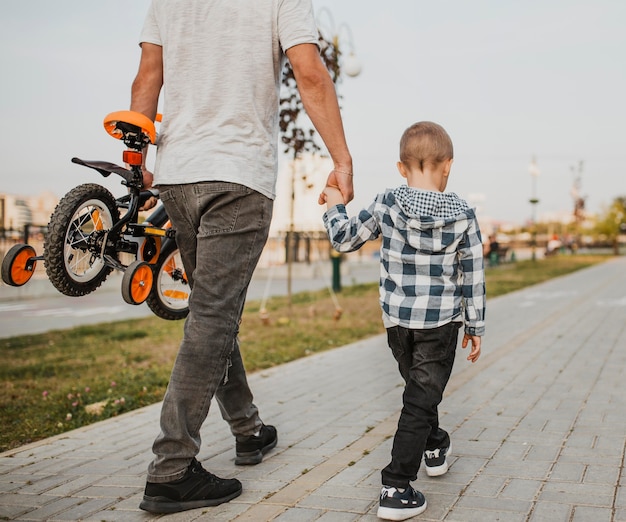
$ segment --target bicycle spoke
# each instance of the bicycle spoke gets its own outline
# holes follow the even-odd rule
[[[95,256],[88,251],[89,240],[92,233],[96,231],[105,229],[106,224],[103,218],[104,211],[96,206],[90,206],[81,209],[75,219],[69,224],[66,245],[67,257],[66,255],[68,269],[78,276],[82,276],[94,268],[94,264],[99,271],[101,264]]]

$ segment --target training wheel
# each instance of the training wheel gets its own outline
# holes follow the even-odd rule
[[[32,246],[24,244],[17,244],[10,248],[2,261],[1,272],[2,279],[7,285],[19,287],[27,283],[31,278],[36,267],[36,261],[31,260],[37,256]]]
[[[149,296],[152,288],[154,276],[150,265],[144,261],[137,260],[130,264],[125,271],[123,276],[121,289],[123,298],[126,303],[134,305],[142,304]]]

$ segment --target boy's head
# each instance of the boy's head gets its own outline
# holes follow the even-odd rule
[[[406,129],[401,138],[400,143],[400,160],[404,165],[410,169],[416,169],[422,172],[427,168],[433,169],[453,159],[453,147],[451,139],[445,130],[439,125],[432,122],[425,121],[416,123]]]

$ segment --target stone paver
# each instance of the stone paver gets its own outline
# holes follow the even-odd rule
[[[453,450],[448,474],[429,479],[421,469],[414,485],[425,493],[430,507],[415,520],[461,522],[510,521],[626,521],[626,473],[624,469],[626,427],[626,259],[619,259],[518,292],[488,301],[487,332],[482,360],[471,366],[460,349],[452,378],[440,409],[442,425],[452,433]],[[378,337],[250,375],[250,382],[264,420],[279,427],[279,444],[258,467],[234,467],[234,442],[216,407],[202,429],[203,448],[198,458],[214,473],[239,478],[245,486],[242,495],[226,505],[166,516],[154,516],[138,510],[152,441],[158,430],[159,404],[0,455],[0,519],[26,521],[149,521],[163,518],[174,521],[375,521],[381,469],[387,464],[401,403],[402,385],[384,336]]]

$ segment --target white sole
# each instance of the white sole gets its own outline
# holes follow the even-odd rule
[[[448,472],[449,467],[447,462],[447,458],[450,456],[451,452],[451,445],[450,445],[446,454],[446,459],[442,465],[439,466],[429,467],[425,465],[426,474],[430,477],[434,477],[443,475]]]
[[[435,477],[443,475],[448,472],[448,465],[446,461],[442,465],[434,467],[426,467],[426,472],[429,477]]]
[[[377,517],[385,520],[398,521],[403,521],[418,515],[422,513],[426,510],[427,506],[426,501],[422,506],[415,508],[398,509],[383,507],[379,507],[377,513]]]

